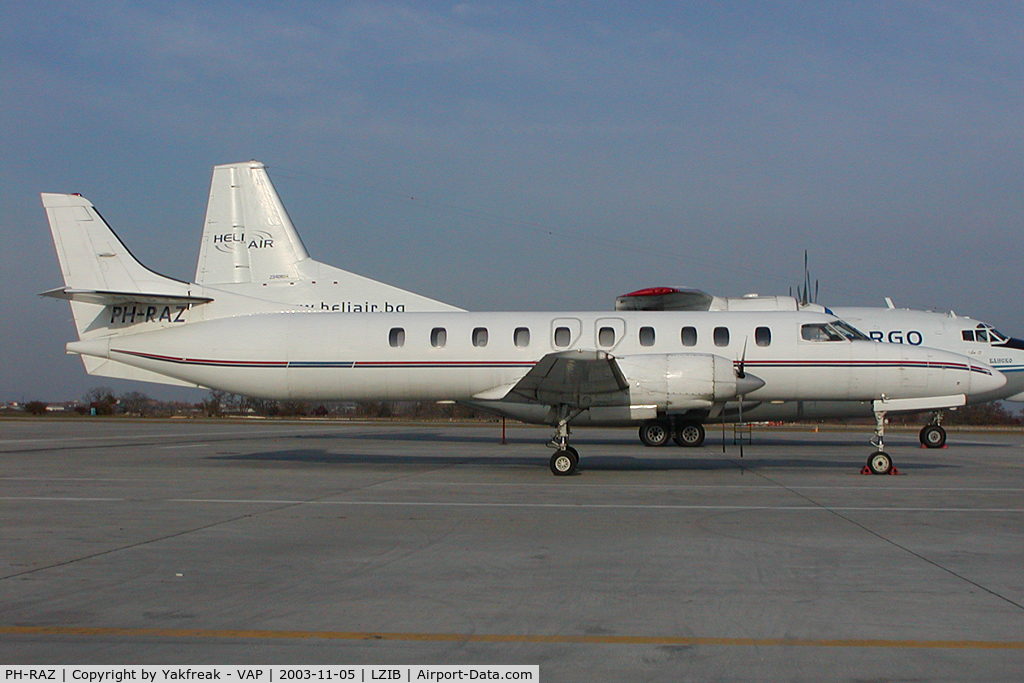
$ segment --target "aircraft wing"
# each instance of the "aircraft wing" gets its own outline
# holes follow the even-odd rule
[[[602,351],[576,350],[547,354],[521,379],[514,385],[505,397],[506,400],[521,400],[549,405],[565,404],[581,407],[590,406],[595,395],[623,392],[627,390],[628,384],[614,357]]]

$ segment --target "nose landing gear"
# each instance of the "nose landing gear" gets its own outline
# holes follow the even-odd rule
[[[885,475],[898,475],[898,470],[893,464],[892,458],[884,451],[884,443],[885,411],[875,411],[876,422],[875,433],[870,442],[877,450],[868,457],[866,466],[862,469],[862,474]]]

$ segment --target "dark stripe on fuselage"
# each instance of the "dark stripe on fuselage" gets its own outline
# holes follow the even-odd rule
[[[289,368],[312,369],[345,368],[461,368],[487,368],[532,367],[536,361],[454,361],[448,362],[426,361],[264,361],[250,360],[246,361],[179,357],[115,349],[111,349],[111,353],[117,353],[145,359],[184,365],[193,365],[211,367],[250,368]]]
[[[531,368],[538,361],[272,361],[208,359],[181,357],[115,349],[111,349],[111,353],[118,353],[145,359],[184,365],[195,365],[211,367],[248,368],[278,368],[317,369],[340,368],[408,369],[441,368],[445,369],[468,368]],[[859,361],[774,360],[770,361],[744,361],[745,368],[802,368],[806,369],[823,368],[924,368],[947,369],[976,372],[987,375],[991,373],[986,369],[959,363],[915,361]],[[741,361],[734,361],[735,366],[739,365]]]

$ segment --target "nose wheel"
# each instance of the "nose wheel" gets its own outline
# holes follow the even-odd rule
[[[871,474],[880,475],[887,475],[893,472],[893,466],[891,457],[883,451],[877,451],[869,456],[865,469],[870,471]]]
[[[862,474],[884,475],[897,474],[898,470],[893,465],[892,459],[888,454],[884,452],[884,445],[885,411],[875,411],[876,425],[874,437],[871,440],[872,445],[879,449],[868,457],[866,466],[862,469]]]
[[[567,447],[566,448],[558,450],[551,456],[549,463],[551,472],[556,476],[568,476],[574,474],[579,464],[579,454],[573,447]]]

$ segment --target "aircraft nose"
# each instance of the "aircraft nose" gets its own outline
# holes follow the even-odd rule
[[[969,394],[981,394],[997,390],[1001,388],[1007,383],[1007,379],[1005,375],[986,364],[975,360],[971,360],[970,363],[971,368]]]

